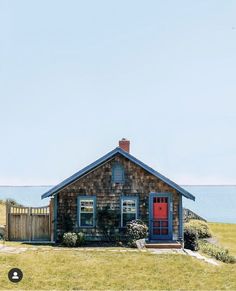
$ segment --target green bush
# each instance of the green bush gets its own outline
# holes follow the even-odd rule
[[[235,263],[236,261],[235,257],[231,256],[229,253],[228,249],[225,249],[222,247],[215,245],[212,244],[203,240],[201,240],[199,244],[200,244],[200,250],[204,253],[208,254],[210,256],[215,258],[216,259],[226,263]]]
[[[192,228],[189,224],[185,224],[184,227],[184,247],[191,250],[196,251],[199,249],[198,240],[198,234],[195,228]]]
[[[142,239],[147,237],[148,233],[148,228],[146,224],[141,220],[133,220],[127,224],[126,232],[128,241],[128,245],[131,247],[136,247],[136,240]]]
[[[0,240],[4,240],[5,236],[5,227],[1,226],[0,227]]]
[[[23,207],[23,205],[19,203],[15,200],[10,198],[9,197],[6,201],[7,204],[11,206],[19,207]]]
[[[74,247],[76,246],[78,237],[76,233],[70,232],[66,232],[68,233],[64,233],[63,238],[63,244],[68,247]]]
[[[117,211],[112,209],[111,210],[109,206],[105,206],[104,208],[100,209],[98,209],[96,217],[97,219],[97,225],[98,229],[102,232],[105,240],[110,242],[114,240],[115,238],[115,229],[119,227],[119,215]]]
[[[62,241],[63,245],[68,246],[66,247],[71,247],[82,246],[80,245],[84,244],[85,240],[84,234],[81,232],[77,233],[73,232],[67,232],[63,234],[63,237]]]
[[[191,219],[188,223],[184,224],[188,226],[191,228],[196,230],[199,239],[203,238],[207,238],[212,236],[211,232],[207,223],[201,220]]]
[[[83,245],[85,242],[85,238],[84,233],[80,232],[78,233],[77,234],[77,238],[76,245],[79,246]]]

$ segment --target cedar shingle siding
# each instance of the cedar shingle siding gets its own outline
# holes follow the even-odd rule
[[[139,218],[143,220],[148,226],[149,212],[149,196],[150,192],[164,192],[172,193],[173,197],[173,238],[178,239],[180,235],[179,232],[179,221],[178,217],[179,201],[179,195],[176,190],[128,159],[118,153],[115,157],[100,166],[66,187],[58,193],[57,220],[57,238],[60,240],[64,232],[81,230],[86,234],[87,238],[92,240],[101,239],[103,238],[97,227],[93,228],[82,228],[78,229],[77,214],[77,199],[78,195],[84,196],[87,195],[96,195],[97,209],[101,209],[107,206],[112,209],[117,213],[117,218],[114,222],[116,235],[121,235],[125,232],[120,226],[120,215],[121,211],[120,206],[120,199],[121,195],[134,196],[139,196]],[[124,182],[120,184],[112,183],[112,166],[116,163],[120,163],[124,168]]]

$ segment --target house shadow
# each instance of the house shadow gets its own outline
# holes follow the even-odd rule
[[[57,243],[49,241],[17,241],[23,246],[32,246],[30,247],[37,246],[42,246],[47,247],[47,246],[59,248],[101,248],[106,248],[123,247],[127,247],[127,244],[119,242],[120,243],[115,242],[101,241],[88,241],[79,246],[73,247],[68,247],[61,243]]]

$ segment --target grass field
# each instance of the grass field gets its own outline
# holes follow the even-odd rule
[[[45,290],[71,290],[84,289],[91,290],[93,289],[102,290],[106,289],[121,290],[127,289],[132,290],[142,289],[169,290],[236,290],[236,265],[221,264],[219,267],[213,266],[185,255],[154,255],[149,253],[135,252],[116,252],[108,250],[103,251],[85,250],[62,250],[60,251],[40,249],[36,251],[28,251],[24,253],[16,255],[8,254],[0,254],[0,289]],[[18,267],[22,269],[24,273],[24,279],[17,286],[7,280],[7,271],[13,267]]]
[[[229,249],[230,253],[235,256],[236,256],[236,224],[215,223],[209,223],[209,225],[212,231],[214,236],[216,236],[217,240],[218,240],[220,245],[224,246],[224,247]]]
[[[93,250],[88,248],[84,249],[60,249],[54,250],[54,247],[43,247],[43,246],[34,251],[30,250],[21,254],[0,254],[0,290],[15,290],[19,289],[24,290],[75,290],[82,289],[91,290],[95,289],[100,290],[108,289],[113,290],[135,290],[140,289],[171,290],[236,290],[236,264],[228,264],[220,263],[220,266],[214,266],[185,255],[155,255],[147,252],[131,251],[124,252],[125,249],[118,248]],[[210,224],[213,234],[216,235],[221,245],[226,246],[233,252],[236,243],[233,231],[235,230],[236,225],[226,224]],[[13,267],[18,267],[22,269],[24,273],[24,279],[17,286],[7,280],[7,271]],[[19,243],[7,242],[6,245],[17,246],[15,247],[26,246]],[[228,234],[226,238],[221,234],[221,229]]]
[[[171,254],[167,255],[155,255],[148,252],[141,252],[134,250],[118,248],[94,249],[85,248],[69,249],[40,246],[35,250],[29,250],[24,253],[18,254],[6,254],[0,253],[0,290],[76,290],[80,289],[93,290],[138,290],[177,290],[236,290],[236,264],[228,264],[220,263],[220,266],[214,266],[185,255]],[[227,247],[231,253],[235,255],[236,247],[236,224],[229,224],[209,223],[213,233],[221,245]],[[13,267],[17,267],[23,270],[24,276],[23,280],[17,284],[10,283],[7,278],[7,272]],[[26,245],[14,242],[6,242],[6,246],[25,247]],[[3,211],[0,204],[0,216]],[[2,216],[0,221],[5,221]]]

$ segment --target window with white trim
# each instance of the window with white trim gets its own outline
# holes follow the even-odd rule
[[[95,215],[96,201],[96,197],[94,196],[85,196],[81,197],[78,197],[78,217],[79,227],[94,227],[95,225]]]
[[[129,196],[131,197],[122,197],[121,200],[121,227],[125,227],[127,224],[129,222],[133,220],[137,219],[138,215],[138,198],[134,196],[135,197]]]

